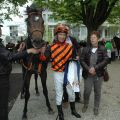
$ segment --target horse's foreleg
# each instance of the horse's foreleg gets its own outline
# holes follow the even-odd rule
[[[23,81],[22,86],[21,94],[20,98],[23,99],[25,94],[25,79],[26,73],[27,73],[25,68],[22,66],[22,77]]]
[[[34,75],[35,81],[35,85],[36,95],[39,95],[38,85],[37,81],[38,77],[38,74],[36,72]]]
[[[30,85],[30,79],[32,74],[29,72],[26,74],[25,83],[25,101],[23,113],[23,119],[26,119],[27,117],[27,107],[28,101],[30,97],[29,87]]]
[[[43,89],[43,93],[45,97],[46,101],[46,104],[48,108],[48,112],[50,113],[54,112],[53,111],[50,104],[48,96],[48,92],[46,82],[47,77],[47,73],[46,70],[44,70],[40,73],[42,74],[40,75]]]

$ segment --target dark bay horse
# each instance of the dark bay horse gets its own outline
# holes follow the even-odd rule
[[[50,104],[48,96],[48,92],[46,84],[47,73],[46,68],[47,70],[47,61],[43,62],[42,63],[39,59],[40,54],[38,55],[32,55],[32,54],[27,57],[28,58],[23,59],[23,63],[24,81],[24,85],[25,99],[25,103],[23,113],[23,119],[27,119],[27,109],[28,101],[30,97],[30,93],[29,91],[31,75],[34,74],[39,74],[39,75],[41,79],[43,89],[43,93],[45,97],[46,101],[46,104],[48,108],[49,113],[53,113],[53,111]],[[45,45],[45,41],[43,40],[44,28],[44,21],[42,17],[42,10],[38,8],[34,7],[31,4],[30,8],[28,5],[26,10],[28,17],[26,20],[27,26],[28,38],[26,40],[26,47],[27,49],[33,47],[37,49],[38,48],[40,48]]]
[[[118,36],[114,36],[113,39],[113,40],[115,44],[115,46],[117,50],[118,55],[118,59],[120,59],[120,38]],[[113,46],[114,46],[114,45],[113,44]]]
[[[22,99],[24,99],[25,95],[25,92],[24,79],[27,67],[24,63],[25,62],[25,58],[23,62],[23,59],[21,59],[17,61],[19,64],[22,64],[22,72],[23,84],[20,97]],[[36,73],[38,72],[34,73],[35,84],[35,88],[36,94],[37,96],[41,95],[39,94],[38,85],[38,81],[37,83],[38,79],[38,73]],[[22,36],[20,42],[19,40],[15,47],[16,52],[19,48],[22,43],[22,47],[24,48],[25,51],[26,47],[25,40],[23,40]]]

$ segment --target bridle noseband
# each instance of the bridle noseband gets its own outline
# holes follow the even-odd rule
[[[37,29],[35,30],[34,30],[30,33],[28,34],[30,38],[32,37],[33,33],[38,31],[39,32],[43,35],[43,32],[41,30]]]
[[[44,32],[45,31],[41,31],[40,29],[36,29],[34,30],[30,33],[28,33],[29,38],[32,40],[32,37],[33,33],[39,31],[37,32],[41,33],[42,36]],[[35,14],[36,15],[42,15],[42,12],[29,12],[28,15],[28,19],[31,15]]]

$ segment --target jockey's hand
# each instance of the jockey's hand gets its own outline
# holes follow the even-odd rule
[[[16,51],[23,51],[24,50],[26,45],[25,46],[25,42],[22,42],[20,45],[18,50]]]
[[[76,56],[76,60],[79,60],[79,56]]]
[[[30,54],[30,53],[34,54],[38,54],[40,51],[40,49],[30,48],[31,49],[27,49],[27,53]]]

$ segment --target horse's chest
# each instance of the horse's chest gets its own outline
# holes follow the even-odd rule
[[[32,70],[38,72],[39,66],[40,63],[41,65],[41,61],[39,59],[39,55],[34,55],[31,62],[32,62]]]
[[[42,63],[39,59],[39,55],[32,55],[34,56],[29,56],[26,60],[26,68],[30,71],[34,73],[34,72],[39,73],[41,68],[40,68],[42,65]],[[25,66],[25,65],[24,64],[24,66]]]

